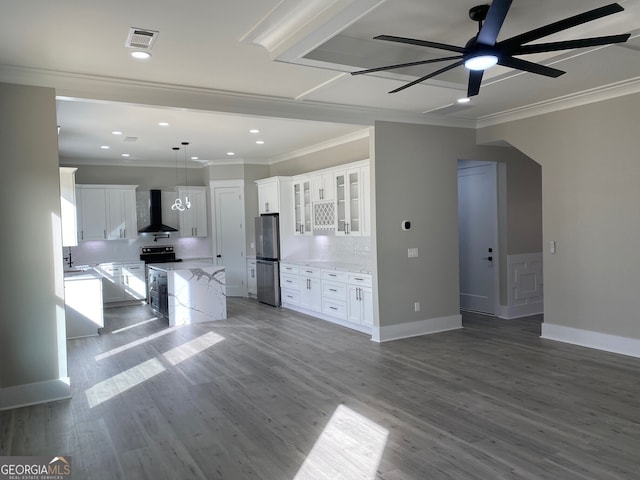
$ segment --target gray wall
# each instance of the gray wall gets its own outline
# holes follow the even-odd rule
[[[2,310],[0,317],[0,408],[11,407],[13,401],[23,401],[9,394],[8,388],[22,386],[29,390],[33,386],[51,383],[67,376],[61,229],[60,222],[60,200],[55,95],[54,89],[0,84],[0,138],[3,173],[0,183],[1,219],[5,228],[0,260],[5,280],[0,291],[0,303]],[[34,391],[29,404],[54,399],[46,389]]]
[[[176,169],[171,167],[150,167],[83,165],[74,164],[72,160],[61,158],[60,166],[68,166],[77,167],[76,178],[76,184],[103,184],[126,185],[139,185],[142,190],[155,188],[175,190],[176,182]],[[187,177],[189,185],[196,186],[208,186],[208,172],[207,167],[201,168],[187,168]],[[183,168],[178,174],[178,185],[184,185],[185,181]]]
[[[638,118],[640,109],[640,93],[485,128],[477,131],[480,143],[505,140],[542,165],[543,229],[543,246],[552,240],[557,241],[557,254],[551,254],[544,248],[544,271],[545,322],[558,325],[638,339],[640,335],[638,319],[640,274],[638,247],[640,236],[640,191],[637,184],[640,177]]]

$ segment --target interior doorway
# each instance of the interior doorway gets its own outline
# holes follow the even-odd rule
[[[458,161],[458,203],[459,249],[460,309],[495,315],[499,297],[499,272],[498,223],[497,166],[495,162],[462,161]]]

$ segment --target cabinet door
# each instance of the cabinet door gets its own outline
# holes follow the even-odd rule
[[[179,212],[180,234],[183,237],[208,237],[207,209],[206,194],[206,187],[178,187],[177,192],[179,197],[184,199],[188,197],[191,207],[183,211]]]
[[[257,295],[257,291],[256,268],[256,260],[247,260],[247,293],[253,295]]]
[[[347,317],[348,321],[365,326],[373,326],[373,308],[372,289],[353,285],[349,285],[348,288]]]
[[[346,171],[338,171],[334,174],[336,217],[336,235],[347,235],[348,212],[347,189],[347,180]]]
[[[79,240],[105,240],[107,236],[106,231],[107,218],[106,217],[106,202],[104,189],[100,188],[78,188],[78,196],[81,200],[82,207]]]
[[[136,196],[135,189],[126,189],[122,191],[122,199],[123,197],[122,206],[123,208],[122,213],[124,217],[124,226],[123,239],[137,239],[138,235],[137,230],[137,219]]]
[[[325,201],[330,201],[334,200],[334,176],[332,172],[326,172],[312,176],[312,202]]]
[[[122,266],[119,264],[102,264],[97,267],[102,276],[103,303],[119,302],[125,300],[122,279]]]
[[[311,179],[305,179],[293,183],[294,220],[294,233],[300,235],[312,235],[311,206]]]
[[[362,235],[362,226],[361,222],[362,214],[362,208],[363,190],[361,178],[361,167],[355,167],[345,170],[337,171],[334,176],[335,179],[336,193],[335,203],[336,207],[336,235]]]
[[[322,283],[320,279],[311,277],[300,277],[300,305],[307,309],[319,312],[322,310]]]
[[[362,307],[361,325],[369,327],[373,327],[373,298],[372,289],[368,288],[360,287],[360,295]]]
[[[107,223],[106,226],[106,236],[108,240],[119,239],[133,239],[137,238],[137,228],[136,207],[135,190],[130,188],[107,188],[105,190]]]
[[[122,268],[122,280],[124,291],[124,300],[142,300],[146,298],[146,292],[145,267],[143,262],[136,262],[134,263],[124,264]]]
[[[277,181],[276,180],[259,184],[258,185],[259,214],[272,213],[279,213],[279,190]]]

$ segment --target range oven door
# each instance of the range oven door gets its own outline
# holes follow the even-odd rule
[[[168,300],[167,277],[166,272],[162,272],[149,267],[148,272],[148,292],[149,304],[154,311],[165,317],[168,315]]]

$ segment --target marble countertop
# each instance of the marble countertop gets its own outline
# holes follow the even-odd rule
[[[64,281],[76,281],[87,280],[102,279],[102,275],[91,268],[84,270],[68,270],[64,272]]]
[[[373,272],[372,266],[368,265],[346,263],[342,262],[318,260],[302,259],[289,258],[281,260],[281,263],[288,263],[296,265],[313,267],[358,273],[372,274]]]
[[[211,268],[224,269],[224,266],[219,266],[215,265],[212,261],[208,260],[188,260],[186,261],[178,262],[156,263],[149,264],[148,267],[153,268],[156,270],[164,271],[166,272],[178,270],[186,270],[196,268]]]

